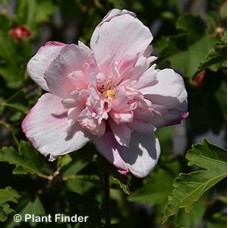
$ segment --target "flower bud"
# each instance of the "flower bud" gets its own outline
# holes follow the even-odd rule
[[[20,25],[13,27],[10,31],[10,35],[14,40],[19,41],[22,39],[23,39],[30,36],[31,34],[30,29],[29,31],[26,27]]]

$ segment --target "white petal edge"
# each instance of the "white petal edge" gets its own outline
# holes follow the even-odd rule
[[[62,49],[65,45],[65,44],[58,42],[47,42],[45,45],[40,48],[39,49],[35,55],[31,58],[27,65],[27,71],[29,75],[40,87],[46,91],[50,91],[44,78],[44,73],[45,71],[59,54]]]
[[[67,124],[68,122],[66,110],[61,103],[61,99],[49,93],[47,93],[42,96],[31,110],[22,123],[22,129],[26,136],[36,149],[42,154],[46,156],[50,154],[50,161],[54,160],[60,155],[66,154],[75,150],[77,150],[84,146],[89,140],[84,133],[78,126],[74,126],[71,130],[67,129]]]

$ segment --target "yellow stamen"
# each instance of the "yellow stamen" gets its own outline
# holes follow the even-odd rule
[[[103,94],[107,97],[115,98],[115,91],[116,90],[113,89],[105,91],[105,94]]]

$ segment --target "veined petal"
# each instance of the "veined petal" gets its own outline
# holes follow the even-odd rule
[[[78,125],[74,125],[71,130],[67,129],[68,123],[67,114],[67,110],[62,106],[61,99],[51,94],[47,93],[41,97],[36,104],[31,110],[22,123],[22,128],[26,136],[36,149],[40,151],[44,156],[50,155],[50,160],[54,160],[57,156],[65,154],[79,149],[85,145],[89,140],[81,129]]]
[[[122,11],[116,10],[109,12],[109,13],[100,24],[96,27],[91,39],[90,45],[92,50],[94,51],[97,62],[101,62],[108,55],[112,56],[116,62],[119,62],[127,56],[136,57],[140,53],[144,53],[148,46],[152,40],[152,35],[150,31],[142,22],[137,19],[133,13],[125,10]]]
[[[62,49],[62,48],[67,45],[59,42],[47,42],[45,45],[40,48],[37,52],[30,60],[27,65],[27,70],[30,77],[43,89],[47,91],[49,91],[46,81],[44,78],[44,73],[46,70],[59,54]]]
[[[160,146],[158,140],[153,133],[147,134],[138,133],[134,132],[132,133],[131,142],[128,148],[124,146],[120,146],[120,145],[115,139],[113,135],[110,131],[107,131],[103,137],[95,139],[93,141],[96,147],[101,154],[111,163],[116,166],[119,172],[125,174],[128,172],[130,172],[137,177],[144,177],[149,174],[150,170],[151,172],[156,165],[160,155]]]

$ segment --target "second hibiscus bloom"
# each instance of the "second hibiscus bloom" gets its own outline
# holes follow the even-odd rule
[[[154,132],[157,128],[178,123],[187,116],[187,96],[182,77],[170,69],[158,70],[151,63],[157,58],[150,56],[153,48],[150,44],[152,40],[152,33],[136,17],[134,13],[128,11],[115,9],[110,11],[96,28],[92,36],[89,48],[82,43],[69,45],[57,42],[49,42],[38,50],[35,56],[28,62],[27,69],[30,77],[46,91],[29,113],[22,123],[22,128],[31,143],[44,155],[50,155],[50,161],[59,156],[79,149],[92,139],[97,150],[123,174],[130,172],[139,177],[144,177],[153,169],[157,162],[160,154],[160,146]]]

